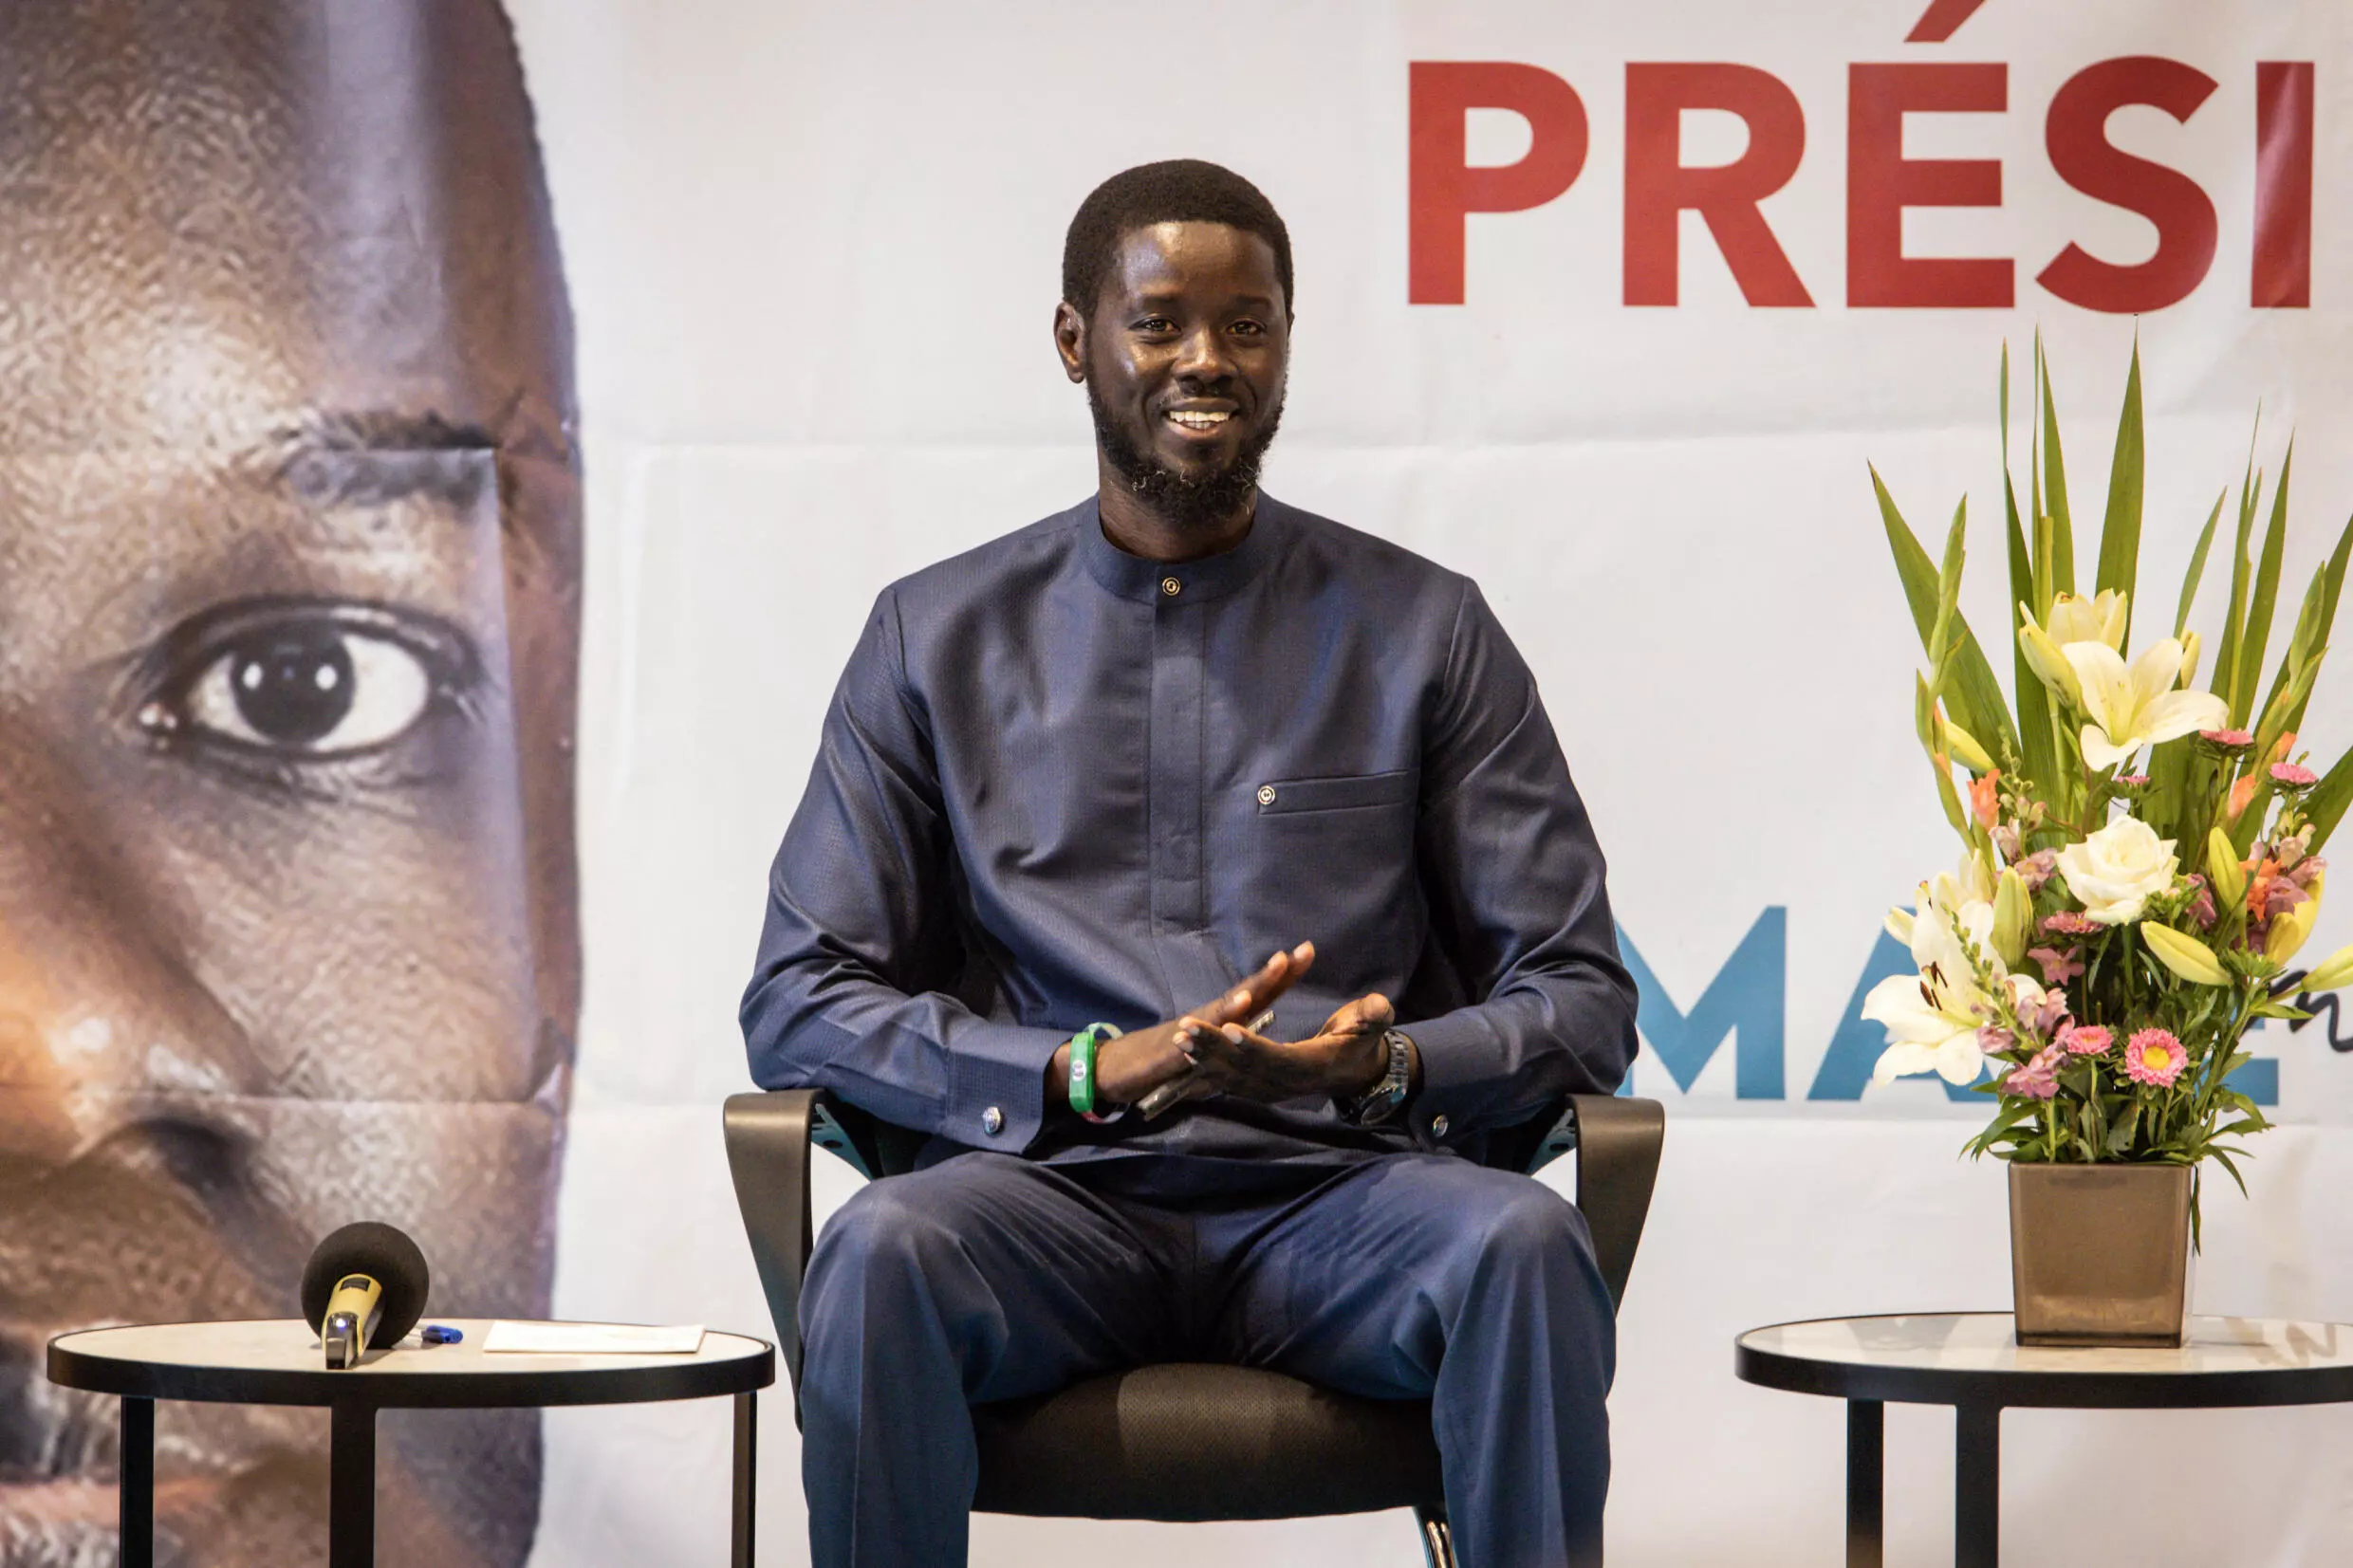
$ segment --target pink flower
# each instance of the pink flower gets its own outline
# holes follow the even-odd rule
[[[1976,1034],[1976,1041],[1980,1051],[1990,1055],[2014,1048],[2016,1042],[2010,1031],[1997,1024],[1989,1024],[1979,1027]]]
[[[2220,747],[2234,749],[2251,746],[2253,737],[2251,732],[2241,729],[2208,729],[2199,731],[2201,739]]]
[[[2295,764],[2280,763],[2270,767],[2270,777],[2285,788],[2303,789],[2311,787],[2319,784],[2319,776],[2310,769]]]
[[[2042,929],[2047,932],[2076,936],[2092,935],[2104,929],[2086,914],[2071,911],[2062,911],[2047,916],[2042,921]]]
[[[2051,1037],[2068,1022],[2068,1000],[2064,989],[2055,988],[2047,992],[2043,1000],[2025,1020],[2037,1036]]]
[[[2059,1042],[2070,1055],[2097,1055],[2105,1052],[2113,1042],[2113,1035],[2107,1026],[2094,1024],[2075,1024],[2062,1031]]]
[[[2072,950],[2064,950],[2047,947],[2038,947],[2029,950],[2027,956],[2040,966],[2047,986],[2059,986],[2085,972],[2085,966],[2074,956]]]
[[[2046,986],[2059,986],[2084,973],[2086,966],[2074,956],[2072,950],[2063,950],[2039,946],[2029,950],[2027,956],[2034,961],[2042,970]]]
[[[2029,1061],[2014,1068],[2001,1079],[1999,1086],[2003,1092],[2029,1098],[2047,1100],[2055,1098],[2058,1090],[2057,1069],[2065,1054],[2057,1044],[2043,1048]]]
[[[2150,781],[2150,776],[2145,774],[2125,774],[2116,776],[2111,782],[2114,786],[2129,789],[2135,789],[2146,786]]]
[[[2018,874],[2030,895],[2039,891],[2055,872],[2056,851],[2046,849],[2017,860],[2013,868]]]
[[[2163,1028],[2147,1028],[2132,1034],[2125,1049],[2124,1065],[2128,1077],[2139,1083],[2161,1087],[2172,1086],[2186,1066],[2188,1059],[2186,1049],[2175,1035]]]
[[[2207,878],[2201,874],[2193,874],[2188,879],[2198,895],[2188,908],[2188,913],[2201,930],[2212,929],[2217,918],[2217,913]]]

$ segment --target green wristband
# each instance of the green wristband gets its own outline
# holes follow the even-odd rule
[[[1100,1022],[1090,1024],[1074,1035],[1069,1042],[1068,1101],[1073,1111],[1088,1121],[1103,1122],[1115,1119],[1119,1113],[1108,1116],[1099,1115],[1096,1109],[1096,1061],[1099,1044],[1105,1040],[1121,1038],[1122,1031],[1114,1025]]]

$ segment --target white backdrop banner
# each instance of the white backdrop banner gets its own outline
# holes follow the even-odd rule
[[[1049,342],[1065,225],[1090,188],[1135,162],[1204,157],[1253,179],[1288,219],[1297,260],[1292,381],[1267,489],[1473,576],[1535,672],[1604,847],[1643,1035],[1632,1088],[1669,1106],[1666,1162],[1621,1323],[1610,1549],[1621,1565],[1823,1563],[1843,1541],[1841,1409],[1732,1378],[1737,1331],[1806,1316],[2008,1305],[2002,1172],[1957,1156],[1985,1104],[1927,1079],[1869,1086],[1882,1035],[1858,1013],[1871,984],[1908,966],[1881,917],[1955,855],[1912,728],[1918,643],[1882,536],[1866,463],[1924,533],[1966,496],[1974,525],[1962,605],[2008,680],[1997,365],[2010,352],[2012,446],[2026,449],[2030,345],[2047,344],[2079,518],[2098,515],[2130,354],[2141,353],[2149,430],[2142,584],[2176,584],[2216,492],[2297,446],[2282,580],[2297,594],[2353,511],[2353,24],[2344,0],[1590,0],[1116,1],[506,0],[546,171],[546,206],[495,0],[249,0],[169,13],[115,0],[0,5],[0,1566],[100,1561],[106,1430],[33,1372],[41,1334],[150,1304],[125,1292],[184,1221],[190,1312],[268,1316],[323,1217],[374,1206],[425,1232],[453,1289],[502,1311],[769,1331],[719,1147],[718,1102],[749,1085],[736,1020],[775,851],[863,612],[890,580],[1077,502],[1095,483],[1089,421]],[[2012,1560],[2305,1566],[2353,1562],[2353,1412],[2011,1413],[2003,1466]],[[723,1560],[730,1418],[717,1404],[552,1412],[534,1465],[526,1419],[395,1424],[386,1513],[451,1568],[614,1568]],[[2353,1321],[2353,1012],[2258,1030],[2244,1085],[2283,1125],[2257,1142],[2247,1195],[2208,1188],[2199,1311]],[[1418,1549],[1404,1515],[1237,1526],[979,1520],[975,1562],[1409,1562]],[[1889,1418],[1889,1561],[1942,1561],[1951,1526],[1950,1414],[1900,1408]],[[288,1561],[309,1535],[221,1485],[167,1499],[171,1528],[258,1543],[191,1563]],[[760,1560],[806,1562],[796,1433],[782,1390],[766,1401]],[[315,1431],[216,1414],[165,1458],[255,1452],[315,1491]],[[2353,740],[2353,668],[2325,675],[2303,742],[2325,765]],[[109,1218],[40,1229],[66,1174]],[[2214,647],[2230,573],[2218,550],[2192,622]],[[2349,898],[2324,912],[2311,952],[2353,942]],[[87,892],[104,941],[58,913]],[[821,1218],[856,1180],[827,1162]]]
[[[774,843],[800,793],[824,702],[873,593],[895,576],[1070,504],[1093,482],[1084,402],[1056,371],[1047,334],[1064,225],[1087,189],[1121,166],[1176,155],[1225,161],[1267,190],[1291,227],[1298,272],[1293,381],[1269,489],[1475,576],[1533,667],[1612,861],[1612,894],[1642,993],[1636,1090],[1669,1103],[1666,1168],[1621,1327],[1612,1560],[1655,1565],[1834,1561],[1843,1531],[1840,1408],[1736,1383],[1730,1340],[1744,1326],[1820,1314],[2008,1304],[2001,1172],[1956,1158],[1982,1102],[1953,1105],[1933,1079],[1865,1088],[1882,1037],[1857,1016],[1862,992],[1902,963],[1880,916],[1953,854],[1910,724],[1917,651],[1864,470],[1875,463],[1916,525],[1938,528],[1964,494],[1977,522],[1965,608],[1983,636],[2006,626],[1995,369],[2046,339],[2081,515],[2096,515],[2135,336],[2150,410],[2144,582],[2176,582],[2214,496],[2254,455],[2270,471],[2298,434],[2286,580],[2308,576],[2353,506],[2353,14],[2332,0],[2050,6],[1991,0],[1809,0],[1802,5],[1332,4],[824,6],[529,0],[517,10],[579,315],[589,547],[581,786],[587,995],[558,1242],[557,1308],[575,1315],[763,1323],[716,1144],[715,1100],[745,1082],[733,1021]],[[2353,1420],[2303,1412],[2011,1416],[2004,1462],[2016,1560],[2309,1565],[2353,1559]],[[2252,1086],[2286,1127],[2259,1143],[2248,1199],[2210,1197],[2199,1310],[2353,1319],[2341,1191],[2353,1161],[2353,1023],[2260,1030]],[[555,1416],[540,1562],[677,1562],[719,1543],[725,1420],[718,1411]],[[978,1521],[976,1561],[1411,1560],[1403,1516],[1239,1527]],[[1890,1422],[1890,1560],[1939,1560],[1950,1527],[1950,1416],[1899,1409]],[[778,1399],[768,1428],[765,1561],[803,1561],[793,1437]],[[2342,680],[2313,708],[2308,744],[2325,760],[2353,739]],[[2214,566],[2194,626],[2220,618]],[[2353,939],[2332,909],[2313,950]]]

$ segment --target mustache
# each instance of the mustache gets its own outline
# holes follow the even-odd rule
[[[117,1533],[108,1527],[78,1520],[50,1519],[0,1514],[0,1568],[114,1568],[119,1560]],[[180,1559],[160,1529],[156,1543],[158,1562],[176,1563]]]
[[[29,1170],[24,1161],[0,1163],[0,1210],[12,1216],[0,1240],[0,1485],[113,1473],[120,1456],[117,1400],[58,1388],[46,1380],[46,1341],[53,1334],[119,1321],[200,1316],[282,1316],[284,1282],[297,1277],[307,1248],[256,1181],[252,1135],[210,1117],[178,1111],[139,1116],[63,1165]],[[12,1547],[0,1564],[15,1563]]]
[[[1165,509],[1179,525],[1205,524],[1220,520],[1246,502],[1256,489],[1264,458],[1278,431],[1284,407],[1280,398],[1261,409],[1255,431],[1225,468],[1199,479],[1190,478],[1167,467],[1139,444],[1121,427],[1091,378],[1084,384],[1097,441],[1107,461],[1140,499]]]

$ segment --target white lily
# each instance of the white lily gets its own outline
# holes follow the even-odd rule
[[[2121,654],[2128,621],[2129,600],[2122,592],[2112,589],[2100,592],[2090,600],[2066,592],[2056,595],[2045,631],[2063,647],[2075,642],[2099,641]]]
[[[2079,684],[2084,710],[2089,720],[2079,735],[2084,758],[2090,767],[2103,769],[2129,761],[2142,747],[2177,738],[2203,729],[2222,729],[2229,720],[2229,706],[2216,694],[2175,689],[2184,655],[2181,642],[2168,636],[2146,649],[2128,668],[2118,652],[2101,641],[2075,641],[2062,649]]]
[[[2079,643],[2094,643],[2121,653],[2128,617],[2128,598],[2116,590],[2106,590],[2088,600],[2067,593],[2056,596],[2046,623],[2038,623],[2027,604],[2019,604],[2021,651],[2037,677],[2075,707],[2084,705],[2078,677],[2066,655],[2066,648]]]
[[[2044,987],[2023,975],[2008,975],[1991,947],[1995,917],[1992,902],[1978,900],[1962,905],[1950,919],[1934,917],[1925,904],[1912,922],[1912,954],[1921,972],[1914,976],[1894,976],[1879,983],[1865,998],[1861,1015],[1886,1027],[1889,1043],[1874,1069],[1874,1083],[1932,1071],[1957,1086],[1973,1082],[1982,1075],[1984,1060],[1977,1030],[1992,1017],[1992,999],[1980,985],[1958,933],[1965,931],[2021,1011],[2041,1005]]]

